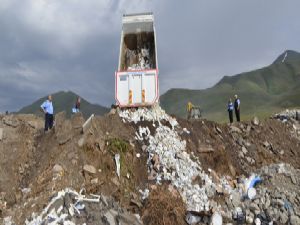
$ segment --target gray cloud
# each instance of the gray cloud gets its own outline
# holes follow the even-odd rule
[[[146,11],[153,11],[155,15],[158,47],[158,56],[160,75],[160,92],[162,93],[173,87],[198,88],[206,88],[211,86],[215,83],[224,75],[230,75],[268,65],[281,53],[287,49],[300,50],[300,44],[298,40],[300,33],[298,10],[300,6],[300,1],[260,0],[247,1],[231,0],[200,1],[196,0],[187,1],[159,0],[101,0],[78,1],[40,0],[0,0],[0,111],[9,110],[16,110],[41,96],[60,90],[71,90],[81,95],[94,103],[109,105],[114,101],[114,72],[117,66],[121,26],[121,17],[123,13]]]

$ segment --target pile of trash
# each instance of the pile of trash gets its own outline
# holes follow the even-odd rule
[[[125,64],[129,65],[128,68],[128,70],[143,70],[152,68],[152,64],[149,51],[149,48],[145,47],[140,49],[134,50],[126,49],[125,56],[125,60],[127,63]]]
[[[67,225],[84,224],[115,225],[119,224],[130,225],[141,225],[142,223],[138,215],[132,215],[120,208],[120,207],[114,200],[103,195],[94,195],[92,194],[88,195],[84,194],[84,190],[81,190],[79,193],[71,189],[67,188],[65,190],[59,191],[55,197],[53,197],[49,203],[39,215],[33,213],[30,219],[25,220],[25,225],[50,224],[62,224]],[[8,217],[6,220],[8,221]]]
[[[181,140],[177,130],[181,129],[175,119],[169,116],[158,106],[151,109],[144,108],[134,111],[126,110],[120,111],[119,115],[123,120],[123,121],[136,123],[144,121],[148,121],[152,122],[154,127],[156,122],[159,124],[155,131],[155,134],[150,134],[150,131],[148,127],[139,126],[138,130],[136,133],[136,139],[140,141],[144,144],[148,143],[148,146],[144,149],[148,154],[148,159],[149,175],[150,179],[155,180],[157,184],[161,184],[162,181],[170,181],[173,186],[178,190],[187,206],[187,210],[196,212],[209,211],[210,209],[209,195],[211,197],[214,195],[215,185],[210,177],[202,170],[199,162],[193,155],[189,155],[186,151],[186,142]],[[170,127],[162,124],[163,121],[168,122]],[[200,180],[197,184],[196,180]]]
[[[293,128],[292,131],[293,136],[299,138],[300,140],[300,110],[295,109],[289,110],[288,109],[280,113],[274,115],[273,118],[277,119],[283,122],[283,123],[287,123]]]
[[[225,215],[226,219],[230,220],[232,219],[241,224],[273,224],[274,221],[280,222],[280,224],[285,224],[288,222],[293,225],[300,224],[300,202],[298,197],[300,193],[298,188],[300,171],[287,164],[274,164],[272,165],[263,167],[255,172],[257,173],[252,175],[248,178],[240,178],[236,189],[234,189],[226,200],[226,204],[222,206],[222,210],[227,211]]]
[[[288,110],[290,109],[286,109],[286,110],[276,114],[273,116],[274,118],[282,120],[284,122],[285,122],[290,119],[294,119],[298,121],[300,121],[300,110],[294,109]]]

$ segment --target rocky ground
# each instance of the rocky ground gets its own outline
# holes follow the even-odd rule
[[[219,224],[220,220],[225,224],[270,224],[300,224],[300,126],[293,112],[284,112],[264,121],[260,121],[256,118],[251,121],[232,125],[220,124],[205,120],[189,121],[171,117],[158,107],[151,109],[127,110],[113,110],[103,117],[94,117],[90,126],[82,134],[83,117],[78,114],[67,120],[64,113],[56,114],[55,129],[47,133],[43,133],[43,119],[32,115],[0,115],[0,223],[5,224],[154,224]],[[253,178],[259,178],[257,184],[250,184]]]

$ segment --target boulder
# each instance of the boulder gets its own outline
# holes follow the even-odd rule
[[[53,174],[58,174],[63,173],[64,170],[62,166],[58,164],[55,164],[53,168],[52,169]]]
[[[96,174],[96,168],[95,167],[91,165],[85,164],[83,168],[83,170],[87,172],[92,174]]]
[[[300,223],[300,218],[298,216],[292,215],[290,218],[290,224],[293,225],[299,225]]]
[[[259,117],[254,117],[251,122],[252,122],[253,125],[258,126],[260,123],[259,119],[257,118]]]

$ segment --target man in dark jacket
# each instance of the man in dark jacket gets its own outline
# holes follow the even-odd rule
[[[239,123],[240,121],[240,100],[237,95],[233,96],[235,97],[234,106],[236,118]]]
[[[228,102],[228,110],[227,108],[229,115],[229,119],[230,123],[233,123],[233,111],[234,107],[231,99],[231,97]]]

